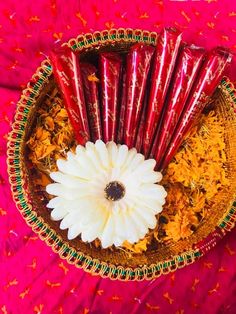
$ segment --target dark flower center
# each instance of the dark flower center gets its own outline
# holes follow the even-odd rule
[[[125,194],[125,187],[121,182],[115,181],[111,181],[111,182],[107,184],[104,190],[105,192],[105,197],[109,200],[115,201],[119,200],[123,198]]]

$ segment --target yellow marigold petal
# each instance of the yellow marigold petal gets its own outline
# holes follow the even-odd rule
[[[90,81],[97,82],[99,82],[99,78],[97,77],[95,73],[91,73],[93,74],[88,75],[87,79]]]

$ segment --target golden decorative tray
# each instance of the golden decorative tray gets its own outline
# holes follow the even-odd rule
[[[128,256],[126,252],[118,249],[100,249],[76,239],[68,242],[65,231],[60,230],[58,222],[52,221],[49,212],[46,208],[45,196],[35,192],[35,187],[30,170],[26,143],[32,131],[33,126],[37,111],[45,100],[55,91],[55,84],[52,74],[52,69],[49,61],[45,60],[38,69],[22,95],[17,107],[14,121],[8,142],[8,170],[11,187],[14,199],[19,210],[29,226],[56,252],[70,263],[93,274],[120,280],[135,280],[152,279],[192,263],[201,257],[209,250],[229,231],[233,228],[236,220],[236,204],[235,200],[236,190],[236,118],[235,114],[236,100],[233,87],[229,80],[224,79],[213,97],[212,102],[216,107],[220,115],[224,116],[224,124],[227,161],[225,167],[230,184],[227,188],[223,189],[218,193],[212,213],[206,222],[201,225],[193,234],[186,239],[173,242],[157,249],[148,250],[143,253]],[[68,45],[74,50],[80,51],[80,56],[86,60],[96,57],[98,51],[126,51],[133,42],[142,42],[154,45],[157,37],[157,33],[145,31],[128,29],[113,29],[109,31],[96,32],[92,34],[81,35],[77,38],[69,41]]]

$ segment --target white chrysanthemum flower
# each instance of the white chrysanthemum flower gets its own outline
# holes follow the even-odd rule
[[[67,155],[67,160],[58,160],[57,164],[59,171],[49,174],[56,183],[49,184],[46,189],[48,193],[57,196],[48,202],[47,208],[52,208],[51,217],[55,220],[62,220],[60,224],[61,229],[68,229],[68,239],[75,239],[79,234],[84,242],[90,242],[98,238],[101,242],[102,247],[106,248],[112,245],[119,246],[126,240],[133,244],[143,238],[149,229],[155,228],[157,221],[155,215],[161,212],[167,194],[163,186],[157,184],[162,178],[161,173],[153,171],[156,162],[153,159],[145,160],[143,155],[137,152],[135,148],[128,150],[127,145],[117,145],[113,142],[105,143],[98,139],[95,144],[90,142],[86,142],[86,147],[81,146],[77,146],[75,154],[70,151]]]

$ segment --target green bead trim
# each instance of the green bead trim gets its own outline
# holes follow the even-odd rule
[[[224,78],[221,82],[221,83],[226,89],[231,97],[232,101],[236,104],[236,94],[234,89],[233,91],[232,87],[231,89],[232,83],[227,82]]]

